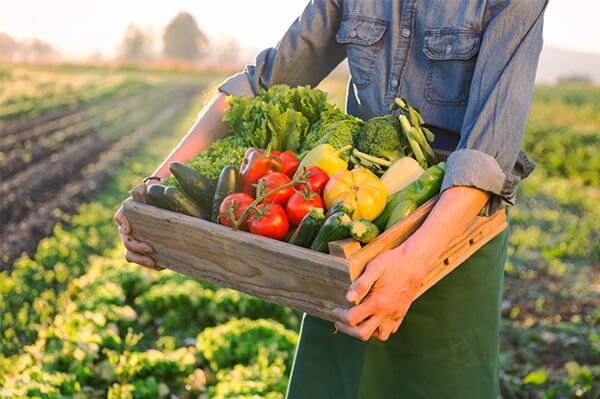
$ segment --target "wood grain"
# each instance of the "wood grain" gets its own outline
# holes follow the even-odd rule
[[[236,232],[227,227],[199,219],[164,210],[128,199],[124,205],[125,214],[132,226],[133,235],[136,239],[151,243],[155,250],[153,257],[159,266],[263,298],[268,301],[297,309],[327,320],[334,321],[330,311],[336,307],[347,308],[351,305],[346,302],[344,295],[350,283],[347,260],[241,231]]]

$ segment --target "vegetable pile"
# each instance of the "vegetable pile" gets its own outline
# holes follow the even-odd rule
[[[254,96],[229,97],[230,110],[226,111],[224,118],[231,128],[231,134],[216,142],[185,165],[175,162],[169,164],[173,176],[164,183],[148,187],[148,200],[153,205],[256,234],[327,253],[329,242],[352,237],[356,241],[366,244],[376,239],[379,234],[400,221],[422,204],[439,192],[446,164],[439,163],[429,144],[433,139],[433,133],[426,128],[421,114],[404,99],[396,99],[390,114],[365,121],[343,112],[326,100],[326,94],[318,89],[277,85]]]

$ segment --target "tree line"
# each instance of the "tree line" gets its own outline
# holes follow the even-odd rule
[[[201,30],[193,16],[186,12],[179,12],[162,30],[160,40],[157,40],[155,32],[149,29],[144,29],[134,23],[129,24],[125,31],[118,48],[117,60],[126,62],[139,63],[145,63],[159,61],[175,61],[195,64],[236,65],[239,61],[240,48],[235,39],[228,37],[211,39]],[[60,52],[46,41],[37,38],[22,40],[18,40],[5,33],[0,32],[0,61],[33,63],[60,60]],[[103,57],[97,54],[91,58],[99,61]]]

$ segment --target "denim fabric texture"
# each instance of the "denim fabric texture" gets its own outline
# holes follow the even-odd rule
[[[449,158],[442,190],[455,186],[473,186],[493,194],[482,213],[488,215],[504,207],[514,205],[516,188],[519,182],[531,173],[535,165],[520,149],[533,93],[536,69],[542,46],[543,14],[548,0],[419,0],[312,0],[275,46],[258,53],[254,64],[223,82],[218,90],[233,95],[255,95],[259,90],[279,83],[316,86],[343,60],[347,57],[351,76],[348,86],[346,112],[364,119],[389,113],[390,106],[396,97],[405,97],[421,111],[427,124],[432,128],[452,132],[454,139],[451,148],[441,148],[454,151]]]

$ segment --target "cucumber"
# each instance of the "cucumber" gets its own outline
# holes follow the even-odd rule
[[[164,197],[164,192],[167,187],[162,184],[152,184],[147,189],[147,195],[149,200],[151,204],[160,208],[168,210],[172,210],[171,209],[168,202]]]
[[[207,210],[211,210],[214,191],[214,185],[212,181],[198,172],[194,169],[180,162],[171,162],[169,165],[169,169],[178,182],[182,190],[198,205]]]
[[[386,224],[385,228],[386,230],[403,219],[407,216],[412,212],[418,208],[418,205],[416,201],[411,199],[407,199],[402,201],[396,205],[391,214]]]
[[[312,243],[310,248],[321,252],[328,253],[328,243],[334,241],[350,237],[349,228],[352,221],[351,217],[343,211],[337,211],[327,218]]]
[[[339,211],[345,212],[348,216],[352,217],[354,213],[355,209],[352,206],[352,205],[347,202],[341,200],[337,201],[336,201],[328,211],[326,215],[326,217],[328,217],[335,213]]]
[[[183,191],[178,188],[173,186],[168,186],[164,191],[164,197],[170,207],[173,211],[191,216],[202,218],[206,218],[206,211],[189,198]]]
[[[289,243],[307,248],[309,248],[323,225],[325,221],[325,216],[323,208],[313,208],[304,217],[288,241]]]
[[[237,191],[238,179],[238,171],[231,165],[226,165],[222,170],[219,177],[214,194],[211,206],[211,220],[216,223],[218,222],[219,210],[221,202],[229,195]]]
[[[360,219],[353,220],[350,226],[350,233],[353,238],[358,241],[362,243],[366,244],[372,241],[379,235],[380,231],[376,224],[363,218],[358,218]]]

